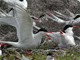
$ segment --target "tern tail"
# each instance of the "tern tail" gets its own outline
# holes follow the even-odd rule
[[[6,43],[14,46],[18,46],[19,45],[18,42],[14,42],[4,41],[0,41],[0,43]]]

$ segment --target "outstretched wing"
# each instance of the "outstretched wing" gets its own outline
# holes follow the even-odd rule
[[[53,11],[55,12],[60,16],[65,18],[68,19],[69,19],[69,17],[57,11]]]
[[[75,14],[70,11],[71,10],[66,9],[69,13],[72,18],[75,17]]]
[[[17,20],[16,22],[15,17],[2,17],[4,18],[0,18],[0,23],[4,23],[10,25],[11,25],[17,28],[18,27]]]
[[[65,21],[52,14],[50,15],[53,16],[48,18],[50,18],[54,21],[58,22],[59,23],[65,23]]]
[[[28,14],[26,10],[19,6],[15,7],[17,15],[16,13],[15,17],[17,22],[18,22],[18,26],[19,26],[17,29],[17,34],[19,38],[19,42],[21,43],[29,41],[28,40],[33,38],[32,33],[33,35],[33,21],[29,14]]]
[[[17,26],[17,21],[16,21],[14,16],[13,18],[13,10],[12,10],[8,13],[7,13],[1,9],[0,10],[1,10],[0,13],[0,24],[3,23],[10,25],[11,25],[17,28],[18,24]],[[2,11],[2,12],[1,13],[1,11]]]
[[[74,36],[79,39],[80,39],[80,36]]]

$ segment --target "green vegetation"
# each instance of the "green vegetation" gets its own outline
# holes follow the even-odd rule
[[[65,49],[65,50],[62,50],[62,51],[65,51],[65,53],[62,53],[61,51],[58,50],[58,51],[55,51],[53,50],[53,51],[49,51],[46,53],[46,51],[43,50],[43,51],[40,50],[40,52],[37,53],[37,52],[34,52],[34,51],[36,51],[35,49],[32,54],[29,56],[30,59],[33,59],[33,56],[35,59],[34,60],[46,60],[46,55],[47,53],[52,52],[55,55],[55,58],[56,60],[75,60],[76,59],[76,60],[80,60],[80,53],[76,51],[73,50]],[[16,54],[14,50],[11,50],[11,49],[5,50],[10,53],[9,54],[6,53],[5,54],[0,56],[0,60],[1,58],[4,58],[8,60],[12,60],[15,59],[15,60],[20,60],[20,58],[21,58],[22,54],[25,55],[25,57],[27,57],[25,53],[23,53],[23,52],[21,53],[21,52],[18,52],[18,54],[17,53]],[[45,54],[41,54],[41,53],[45,53]],[[43,51],[44,51],[44,52]],[[14,52],[14,53],[13,52]]]

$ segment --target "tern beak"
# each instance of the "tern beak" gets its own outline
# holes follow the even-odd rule
[[[60,29],[60,33],[62,36],[63,33]]]
[[[33,19],[39,21],[39,19],[34,17],[30,17]]]
[[[73,26],[73,28],[80,28],[77,26]]]
[[[53,16],[50,14],[48,14],[48,16]]]
[[[52,55],[53,58],[56,56]]]
[[[47,33],[51,33],[53,32],[49,32],[45,33],[45,35],[51,39],[51,38]]]
[[[39,19],[37,18],[34,19],[37,21],[39,21]]]
[[[1,43],[1,45],[6,45],[8,43]]]

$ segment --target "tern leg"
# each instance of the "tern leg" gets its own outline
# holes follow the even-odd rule
[[[31,51],[30,50],[24,50],[24,51],[27,55],[28,57],[31,53]],[[29,52],[29,53],[28,54],[28,52]]]

